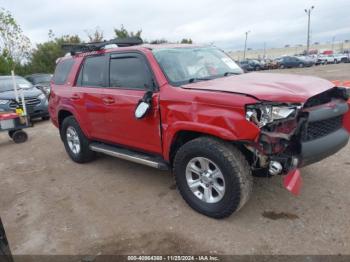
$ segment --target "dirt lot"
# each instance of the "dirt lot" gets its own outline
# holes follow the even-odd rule
[[[171,174],[128,162],[105,156],[99,157],[95,162],[83,165],[75,164],[69,159],[59,138],[57,131],[50,122],[41,122],[29,130],[30,140],[22,145],[14,145],[4,132],[0,134],[0,213],[5,225],[13,254],[158,254],[197,253],[216,254],[350,254],[350,145],[337,154],[317,164],[302,169],[304,186],[300,197],[294,197],[281,187],[281,177],[267,178],[255,178],[252,198],[240,212],[224,220],[216,220],[200,215],[188,207],[177,192]],[[350,64],[342,64],[294,70],[283,70],[284,73],[300,73],[316,75],[330,79],[350,79]]]

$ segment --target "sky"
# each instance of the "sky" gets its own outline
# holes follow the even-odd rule
[[[172,1],[160,0],[99,0],[95,1],[81,0],[29,0],[0,0],[0,6],[10,11],[13,15],[33,44],[48,41],[48,32],[51,28],[56,36],[67,34],[77,34],[87,40],[86,30],[93,30],[97,27],[103,31],[106,39],[110,39],[114,37],[113,29],[123,24],[128,30],[135,31],[142,29],[142,38],[149,40],[164,38],[171,41],[179,41],[183,38],[191,38],[195,43],[204,44],[212,43],[227,50],[239,50],[244,48],[245,32],[249,31],[247,48],[262,49],[265,43],[267,48],[272,47],[281,47],[287,44],[292,45],[305,44],[307,35],[307,16],[304,9],[315,6],[311,16],[311,42],[331,42],[334,37],[336,42],[350,39],[350,0],[230,0],[218,0],[214,1],[206,0],[176,0]]]

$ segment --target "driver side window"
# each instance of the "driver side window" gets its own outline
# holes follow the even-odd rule
[[[153,87],[152,78],[151,72],[147,65],[142,58],[136,55],[137,56],[122,56],[112,57],[110,60],[110,69],[109,80],[111,88],[134,89],[139,89],[144,90],[148,87]]]

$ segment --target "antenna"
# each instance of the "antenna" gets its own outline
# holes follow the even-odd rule
[[[71,53],[71,55],[75,55],[77,53],[87,52],[98,51],[105,47],[105,46],[114,44],[120,47],[139,45],[143,43],[143,40],[139,37],[128,37],[126,38],[120,38],[112,39],[108,41],[98,42],[85,43],[77,44],[62,44],[62,46],[61,46],[63,50]]]

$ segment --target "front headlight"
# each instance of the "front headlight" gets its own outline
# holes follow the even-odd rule
[[[44,94],[42,94],[37,97],[41,100],[45,100],[46,99],[46,95]]]
[[[4,105],[8,103],[10,101],[8,100],[0,100],[0,105]]]
[[[276,120],[287,119],[285,118],[295,117],[297,113],[299,106],[294,106],[296,105],[290,106],[283,106],[264,104],[258,104],[254,105],[251,105],[247,106],[246,113],[246,119],[256,124],[260,128],[266,125],[275,121]]]

